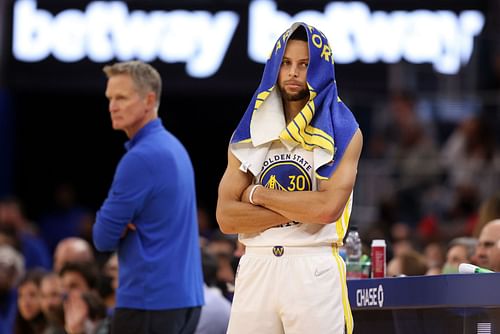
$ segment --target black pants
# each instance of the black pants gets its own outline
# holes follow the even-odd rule
[[[194,333],[200,317],[201,311],[201,307],[196,307],[192,308],[186,308],[167,310],[156,311],[121,308],[117,308],[114,313],[111,325],[111,334],[192,334]]]

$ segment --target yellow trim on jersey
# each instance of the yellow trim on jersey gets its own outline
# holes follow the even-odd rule
[[[352,334],[353,330],[353,321],[352,314],[348,297],[347,288],[345,269],[345,264],[344,266],[340,256],[337,251],[337,247],[333,245],[332,252],[334,257],[336,261],[340,277],[341,282],[342,298],[343,311],[344,311],[345,324],[347,329],[347,334]]]
[[[337,235],[339,241],[341,244],[347,230],[350,218],[353,193],[351,191],[351,195],[350,195],[342,213],[342,214],[339,219],[335,222]]]

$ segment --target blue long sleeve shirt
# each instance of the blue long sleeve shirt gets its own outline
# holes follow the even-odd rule
[[[203,304],[203,281],[198,236],[194,172],[189,156],[182,144],[169,132],[163,126],[159,118],[146,124],[126,145],[127,151],[118,164],[108,196],[97,214],[93,230],[93,242],[99,251],[109,251],[118,250],[119,268],[119,285],[117,293],[117,307],[150,310],[161,310],[199,306]],[[120,238],[129,222],[137,226],[135,231],[129,231],[124,238]]]

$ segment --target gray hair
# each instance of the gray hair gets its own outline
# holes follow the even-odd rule
[[[13,281],[15,285],[24,275],[25,269],[25,263],[23,255],[16,250],[16,249],[11,246],[7,245],[0,245],[0,267],[13,269],[14,273]],[[5,269],[0,269],[1,270]]]
[[[463,246],[466,250],[468,260],[469,259],[474,255],[478,242],[478,240],[474,238],[470,237],[459,237],[450,241],[448,248],[449,249],[455,246]]]
[[[122,62],[109,65],[103,67],[103,71],[106,75],[108,79],[114,76],[124,74],[129,75],[140,93],[144,95],[150,92],[154,92],[157,100],[156,107],[158,109],[160,101],[162,88],[162,83],[161,76],[155,68],[150,65],[140,61],[130,61],[126,62]]]

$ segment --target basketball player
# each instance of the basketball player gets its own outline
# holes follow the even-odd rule
[[[296,23],[278,39],[266,64],[261,83],[231,139],[228,152],[228,165],[220,183],[217,210],[217,220],[222,231],[226,233],[238,233],[240,241],[246,245],[246,253],[240,260],[228,334],[328,333],[352,333],[353,324],[346,288],[345,265],[337,252],[348,226],[353,191],[362,144],[362,136],[354,116],[338,97],[331,49],[324,35],[313,27],[303,23]]]

